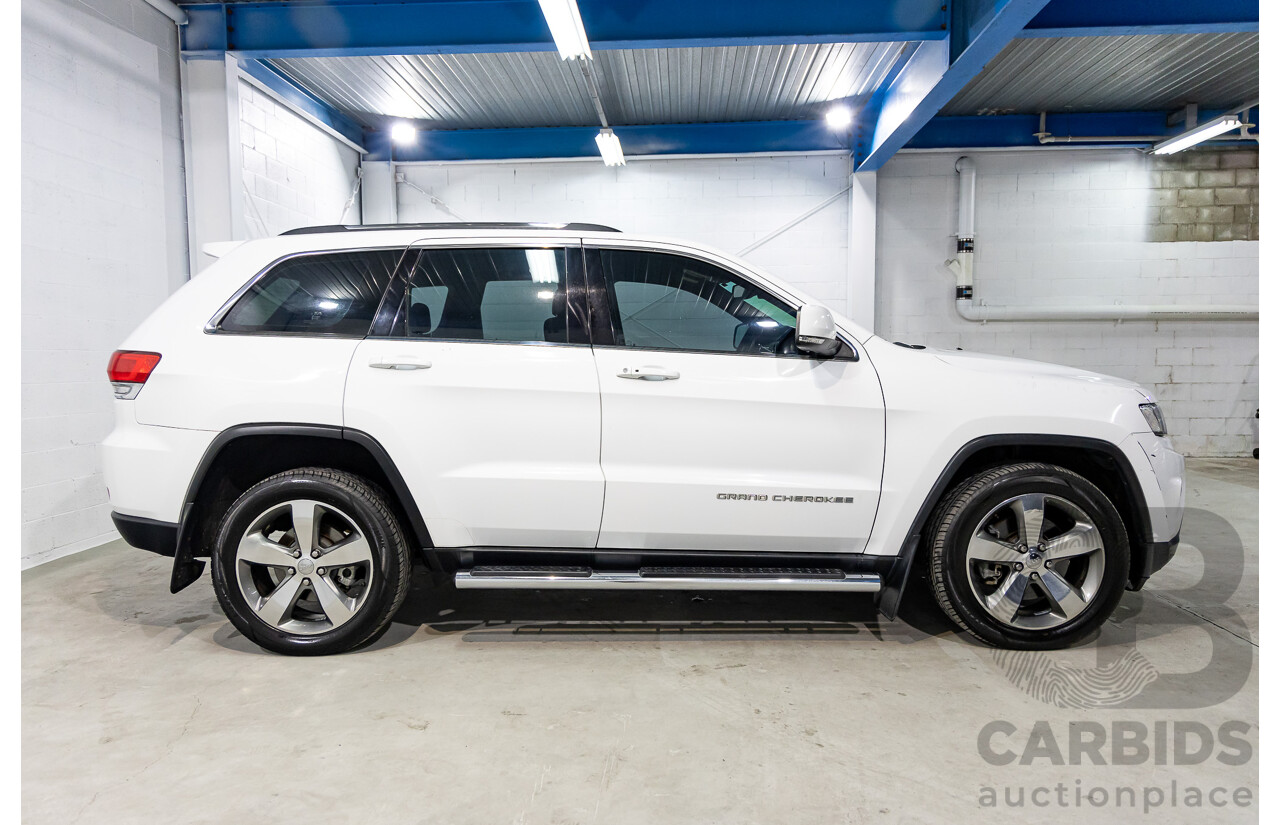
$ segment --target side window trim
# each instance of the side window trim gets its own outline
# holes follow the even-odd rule
[[[603,263],[600,247],[590,247],[583,244],[584,269],[588,307],[589,326],[592,346],[610,347],[618,346],[616,330],[620,329],[620,315],[615,302],[610,299],[603,271]]]
[[[374,320],[366,337],[392,337],[397,324],[403,325],[404,304],[408,293],[408,280],[423,249],[410,244],[402,249],[395,271],[386,288],[374,316]]]

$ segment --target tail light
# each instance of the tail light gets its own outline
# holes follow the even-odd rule
[[[136,397],[161,358],[160,353],[128,351],[115,351],[112,356],[108,368],[108,376],[113,385],[116,399],[128,400]]]

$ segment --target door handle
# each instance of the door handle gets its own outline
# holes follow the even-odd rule
[[[389,357],[379,357],[372,359],[369,363],[369,367],[378,369],[397,370],[418,370],[431,368],[431,362],[412,357],[402,356],[393,356]]]
[[[625,368],[617,374],[620,378],[637,380],[656,381],[677,380],[680,376],[680,372],[656,366],[645,366],[637,368]]]

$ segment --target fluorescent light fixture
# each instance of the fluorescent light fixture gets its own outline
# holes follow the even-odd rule
[[[612,129],[604,128],[595,138],[598,148],[606,166],[616,166],[625,165],[625,160],[619,140]]]
[[[411,123],[400,121],[393,124],[391,131],[391,138],[394,143],[402,145],[410,145],[416,143],[417,139],[417,130]]]
[[[576,0],[538,0],[556,46],[562,59],[568,60],[580,57],[591,58],[591,52]]]
[[[556,251],[549,249],[531,249],[526,251],[526,257],[532,283],[558,283],[560,279],[556,258]]]
[[[1202,142],[1240,127],[1241,123],[1239,114],[1229,114],[1212,119],[1180,135],[1157,144],[1153,150],[1154,154],[1172,154],[1189,148]]]
[[[829,128],[839,131],[847,128],[852,124],[853,118],[852,112],[847,106],[841,105],[835,105],[826,112],[825,119]]]

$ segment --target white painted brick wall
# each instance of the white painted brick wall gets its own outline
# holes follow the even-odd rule
[[[26,0],[22,5],[22,474],[22,564],[27,566],[100,543],[113,536],[97,446],[113,424],[113,401],[105,373],[110,352],[171,290],[188,278],[175,26],[142,0]]]
[[[970,323],[960,318],[954,308],[954,278],[941,262],[953,256],[957,203],[956,153],[906,153],[891,159],[878,176],[877,332],[887,338],[970,349],[1067,364],[1136,380],[1155,394],[1166,413],[1177,448],[1192,456],[1248,455],[1257,444],[1258,370],[1258,325],[1250,322],[1140,322]],[[971,153],[978,170],[974,299],[997,304],[1064,305],[1093,303],[1256,304],[1258,294],[1258,243],[1249,241],[1148,243],[1151,204],[1152,158],[1130,150]]]
[[[650,233],[695,242],[735,254],[847,187],[850,159],[835,155],[787,155],[689,159],[634,159],[622,167],[605,167],[598,159],[560,162],[433,164],[400,166],[408,181],[435,196],[464,219],[476,221],[577,221],[601,223],[632,232]],[[846,307],[848,258],[848,200],[844,197],[744,257],[838,309]],[[402,222],[454,220],[409,185],[397,186],[399,218]]]
[[[243,192],[246,230],[249,238],[266,237],[301,226],[360,222],[358,198],[346,209],[355,181],[358,153],[297,114],[258,87],[242,81],[239,86]]]

